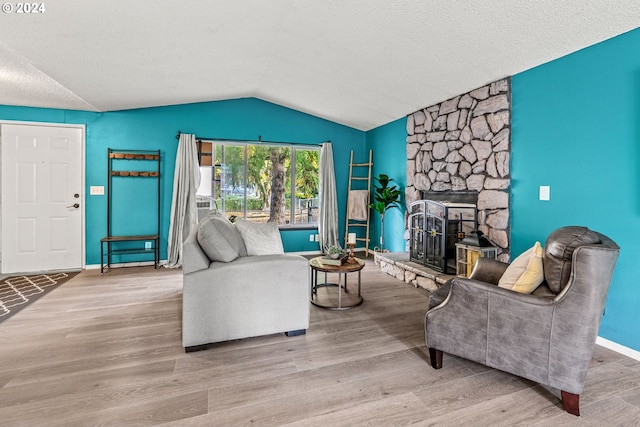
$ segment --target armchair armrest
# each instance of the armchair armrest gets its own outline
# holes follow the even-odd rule
[[[472,280],[478,283],[481,283],[481,286],[497,286],[500,279],[508,266],[508,264],[489,258],[479,258],[476,263],[470,277],[466,280]],[[431,294],[429,301],[429,309],[430,309],[442,303],[448,296],[451,290],[451,281],[462,279],[457,277],[452,279]]]
[[[509,264],[490,258],[478,258],[473,270],[469,278],[472,279],[492,284],[497,285],[500,279],[506,270]]]
[[[455,278],[450,281],[450,292],[442,303],[429,309],[425,317],[425,338],[428,347],[466,358],[490,366],[497,366],[494,361],[498,359],[516,359],[527,354],[535,354],[538,359],[548,357],[548,345],[546,352],[543,345],[545,332],[548,339],[555,302],[547,298],[540,298],[533,295],[519,293],[484,282],[470,279]],[[532,348],[520,340],[522,335],[533,337],[536,345]]]

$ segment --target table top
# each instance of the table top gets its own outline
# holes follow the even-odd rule
[[[344,262],[341,266],[325,264],[322,263],[322,260],[327,258],[324,256],[319,256],[314,258],[309,261],[310,267],[315,270],[326,272],[344,273],[355,272],[360,270],[364,267],[365,263],[362,259],[354,258],[357,262],[353,263]]]

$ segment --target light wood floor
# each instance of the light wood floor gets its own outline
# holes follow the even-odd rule
[[[259,425],[344,426],[374,425],[387,426],[475,426],[490,425],[519,426],[618,426],[640,424],[640,363],[597,346],[581,400],[582,418],[563,413],[555,390],[549,390],[534,383],[445,354],[444,367],[436,371],[430,367],[424,346],[423,319],[427,303],[427,294],[380,272],[370,261],[363,272],[363,305],[350,311],[334,312],[311,307],[311,325],[306,335],[289,338],[281,334],[212,345],[207,351],[185,354],[181,346],[181,272],[150,267],[118,269],[101,276],[97,270],[85,271],[0,325],[0,426],[124,426],[128,425],[215,426]]]

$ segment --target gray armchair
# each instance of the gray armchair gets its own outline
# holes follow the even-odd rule
[[[547,238],[543,260],[545,280],[532,294],[523,294],[498,287],[497,282],[508,265],[495,260],[480,258],[469,279],[455,278],[432,294],[425,318],[425,337],[433,369],[442,368],[443,352],[462,357],[560,390],[564,409],[571,414],[579,415],[579,395],[583,390],[587,369],[590,362],[619,248],[610,238],[584,227],[571,226],[557,229]]]

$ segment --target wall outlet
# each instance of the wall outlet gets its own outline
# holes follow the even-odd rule
[[[312,234],[310,234],[309,239],[310,242],[313,242],[314,240],[314,235]]]
[[[90,195],[104,195],[104,186],[90,186]]]
[[[550,186],[540,186],[539,189],[539,200],[544,201],[549,201],[550,199]]]
[[[319,235],[317,234],[314,235],[315,242],[318,242],[319,240]]]
[[[152,248],[152,243],[151,241],[147,241],[146,243],[145,241],[145,250],[153,249]]]

